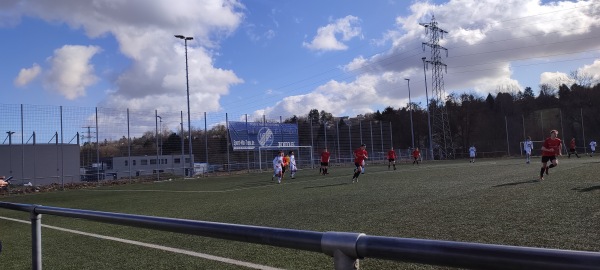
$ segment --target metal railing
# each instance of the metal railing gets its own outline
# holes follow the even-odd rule
[[[64,208],[26,204],[0,202],[0,208],[27,212],[31,213],[32,237],[32,269],[42,269],[41,214],[46,214],[128,226],[160,230],[201,236],[310,251],[322,253],[333,257],[335,269],[358,269],[358,259],[370,258],[474,269],[600,269],[600,252],[593,252],[525,247],[446,241],[374,236],[369,236],[361,233],[339,232],[322,232],[242,225],[148,216]]]

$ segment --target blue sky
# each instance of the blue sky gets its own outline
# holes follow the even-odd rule
[[[596,82],[600,82],[600,3],[596,1],[472,0],[450,1],[355,1],[339,0],[313,1],[157,0],[153,1],[131,0],[91,1],[61,0],[5,0],[0,3],[0,34],[3,38],[0,72],[0,98],[2,104],[22,104],[113,108],[154,111],[186,112],[185,58],[183,41],[172,36],[178,34],[195,37],[188,44],[191,110],[197,118],[204,112],[226,112],[237,116],[246,114],[274,118],[304,115],[312,108],[329,111],[335,116],[364,114],[390,106],[397,108],[407,106],[409,77],[412,101],[424,103],[425,92],[422,57],[430,58],[430,50],[422,50],[422,42],[430,41],[420,23],[429,23],[434,14],[440,27],[448,32],[440,44],[448,49],[448,57],[441,58],[449,67],[444,77],[446,93],[476,93],[483,96],[500,91],[517,91],[528,86],[537,91],[540,84],[573,83],[570,72],[577,71]]]

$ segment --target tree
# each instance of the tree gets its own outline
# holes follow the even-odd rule
[[[333,120],[333,116],[332,114],[327,112],[323,110],[320,113],[320,119],[321,123],[331,122],[332,118]]]
[[[288,119],[284,120],[284,123],[298,123],[298,119],[299,120],[297,116],[295,115],[294,115],[290,118],[286,118]]]
[[[594,75],[590,74],[576,70],[570,72],[569,77],[571,79],[577,84],[581,86],[587,87],[591,87],[594,83]]]
[[[535,96],[531,87],[526,87],[524,90],[523,94],[523,98],[526,99],[533,99]]]
[[[486,99],[486,102],[489,108],[489,109],[493,109],[494,108],[495,100],[493,96],[492,97],[491,93],[488,93],[488,95]]]
[[[307,120],[312,122],[314,124],[319,122],[320,116],[318,109],[311,109],[308,114],[307,117],[308,118]]]
[[[556,97],[556,89],[550,85],[548,84],[542,84],[538,87],[540,87],[540,92],[539,97]]]

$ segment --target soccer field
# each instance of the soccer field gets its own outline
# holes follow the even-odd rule
[[[287,175],[282,184],[271,181],[271,172],[146,183],[99,187],[88,189],[2,197],[3,201],[92,210],[306,230],[356,232],[374,235],[592,251],[600,251],[600,178],[596,173],[600,168],[600,157],[585,157],[578,158],[559,157],[559,166],[550,170],[544,181],[538,182],[539,158],[529,165],[522,159],[480,159],[473,163],[463,160],[425,162],[420,165],[399,164],[397,170],[388,170],[386,166],[369,165],[357,183],[351,183],[352,167],[333,167],[327,176],[318,175],[318,169],[302,169],[292,181]],[[229,262],[210,259],[51,228],[43,228],[43,266],[48,269],[249,269]],[[141,242],[276,268],[293,269],[333,269],[333,259],[323,254],[107,224],[75,219],[43,215],[42,224],[64,229]],[[29,221],[29,214],[0,208],[0,235],[4,248],[0,256],[0,269],[31,269],[30,225],[12,220]],[[433,266],[379,260],[367,258],[361,261],[361,269],[438,269]]]

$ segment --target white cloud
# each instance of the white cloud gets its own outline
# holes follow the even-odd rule
[[[587,77],[591,77],[588,79],[592,80],[588,83],[600,83],[600,60],[596,60],[590,65],[586,65],[579,69],[578,72],[581,76]]]
[[[482,94],[493,93],[501,89],[511,89],[534,85],[522,85],[514,77],[514,63],[526,65],[532,62],[550,62],[579,57],[587,52],[600,49],[600,44],[593,42],[600,32],[600,18],[597,14],[597,1],[563,1],[544,4],[537,0],[508,0],[504,1],[486,0],[462,0],[436,5],[425,2],[414,3],[410,8],[412,13],[406,17],[398,17],[397,28],[384,32],[383,37],[377,44],[381,45],[388,41],[393,45],[388,51],[369,57],[358,56],[341,69],[346,72],[359,75],[351,82],[330,81],[316,88],[310,93],[286,98],[261,112],[274,116],[304,115],[314,108],[331,112],[335,115],[351,115],[360,114],[388,106],[398,108],[406,105],[408,94],[405,78],[411,78],[412,99],[424,99],[422,56],[431,61],[430,48],[423,52],[422,42],[429,42],[426,29],[418,23],[429,23],[434,13],[439,27],[449,32],[439,42],[450,51],[447,58],[443,49],[441,61],[448,65],[447,73],[443,67],[441,73],[444,79],[445,92],[462,91],[474,91]],[[335,27],[331,24],[320,29],[315,41],[304,45],[318,48],[344,48],[333,35]],[[565,83],[567,79],[565,73],[543,73],[539,82],[556,84],[557,80]],[[600,79],[600,59],[592,64],[579,70]],[[431,96],[431,74],[433,65],[429,64],[427,71],[430,98]]]
[[[557,88],[563,84],[570,85],[574,83],[575,81],[568,76],[567,74],[560,72],[545,72],[540,75],[540,85],[545,84],[543,85],[548,85]]]
[[[354,115],[372,112],[372,105],[377,104],[381,106],[397,105],[398,108],[403,105],[404,100],[395,98],[397,89],[390,88],[392,84],[390,80],[395,80],[400,76],[387,76],[363,75],[358,77],[355,81],[349,83],[336,81],[332,80],[314,90],[313,92],[303,95],[299,95],[287,97],[278,102],[274,106],[259,110],[253,114],[256,116],[264,113],[268,117],[278,118],[279,116],[288,117],[292,115],[305,115],[312,109],[324,110],[335,114],[333,115]]]
[[[361,29],[358,25],[360,22],[359,18],[349,15],[325,26],[321,27],[317,30],[317,34],[310,43],[303,42],[303,46],[311,50],[322,51],[345,50],[349,47],[343,43],[361,35]],[[337,39],[341,37],[341,41]]]
[[[14,81],[14,84],[19,87],[22,87],[28,84],[36,78],[38,77],[42,70],[40,66],[36,63],[34,63],[32,67],[27,69],[21,69],[17,77]]]
[[[53,56],[47,59],[51,66],[49,71],[46,75],[45,82],[46,87],[60,94],[69,100],[73,100],[79,97],[87,95],[85,89],[98,81],[97,77],[94,73],[94,67],[89,63],[92,57],[101,50],[98,46],[89,46],[65,45],[59,49],[55,50]]]
[[[221,95],[227,94],[231,85],[243,82],[232,71],[215,68],[210,49],[218,48],[220,39],[228,36],[236,30],[245,16],[239,11],[244,9],[243,5],[235,0],[185,0],[177,1],[159,0],[153,1],[135,0],[86,1],[56,0],[51,2],[45,1],[29,1],[12,6],[15,10],[10,14],[25,14],[51,22],[65,23],[76,29],[81,28],[91,38],[109,35],[114,36],[123,55],[132,60],[131,65],[120,75],[106,98],[100,105],[113,107],[119,105],[123,108],[155,109],[158,103],[164,108],[174,111],[185,109],[186,99],[185,62],[184,41],[174,37],[175,33],[194,37],[188,44],[190,103],[200,106],[207,111],[220,109],[219,100]],[[52,88],[70,99],[85,95],[85,88],[91,85],[96,79],[91,72],[94,68],[80,58],[70,57],[66,55],[55,55],[52,60],[55,66],[51,71],[48,80]],[[57,68],[61,64],[71,68],[71,72],[66,72]],[[76,74],[85,76],[76,78]]]

